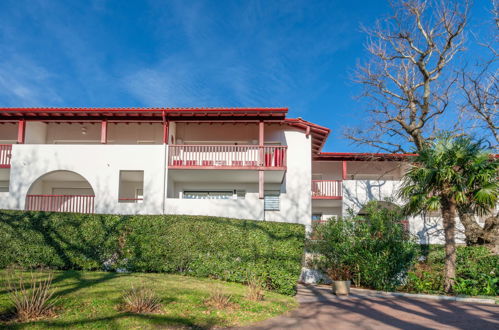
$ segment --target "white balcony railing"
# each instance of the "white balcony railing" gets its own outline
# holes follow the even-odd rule
[[[11,164],[11,159],[12,145],[10,144],[0,144],[0,168],[10,168]]]
[[[312,199],[342,199],[342,180],[312,180]]]

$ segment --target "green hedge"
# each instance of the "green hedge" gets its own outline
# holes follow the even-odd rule
[[[249,275],[263,276],[269,289],[285,294],[294,294],[301,267],[305,233],[304,226],[296,224],[243,220],[212,217],[168,215],[150,216],[90,215],[62,213],[7,211],[0,211],[0,269],[15,264],[25,267],[49,266],[59,269],[91,270],[104,269],[112,270],[123,269],[136,272],[164,272],[216,278],[237,282],[245,282]]]

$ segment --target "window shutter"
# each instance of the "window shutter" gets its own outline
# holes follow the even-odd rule
[[[280,209],[280,192],[278,191],[265,191],[264,200],[264,210],[269,211],[279,211]]]

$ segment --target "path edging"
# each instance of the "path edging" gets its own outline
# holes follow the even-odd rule
[[[427,299],[441,301],[451,301],[471,303],[487,304],[492,305],[498,304],[495,299],[489,298],[476,298],[468,297],[448,296],[442,295],[422,294],[418,294],[399,292],[390,292],[371,290],[367,289],[351,288],[351,293],[357,295],[371,296],[378,297],[385,297],[389,296],[398,297],[403,297],[423,299]]]

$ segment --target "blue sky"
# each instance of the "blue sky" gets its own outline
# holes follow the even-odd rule
[[[365,58],[365,36],[360,30],[361,24],[369,26],[378,18],[388,13],[387,2],[382,0],[360,1],[292,1],[151,1],[109,0],[78,1],[2,0],[0,6],[0,106],[130,106],[197,107],[210,106],[289,107],[291,117],[299,117],[332,128],[332,133],[324,151],[362,151],[341,137],[341,129],[358,121],[364,105],[354,98],[360,90],[349,80],[357,62]],[[470,27],[480,29],[480,22],[488,19],[489,0],[475,0]]]

